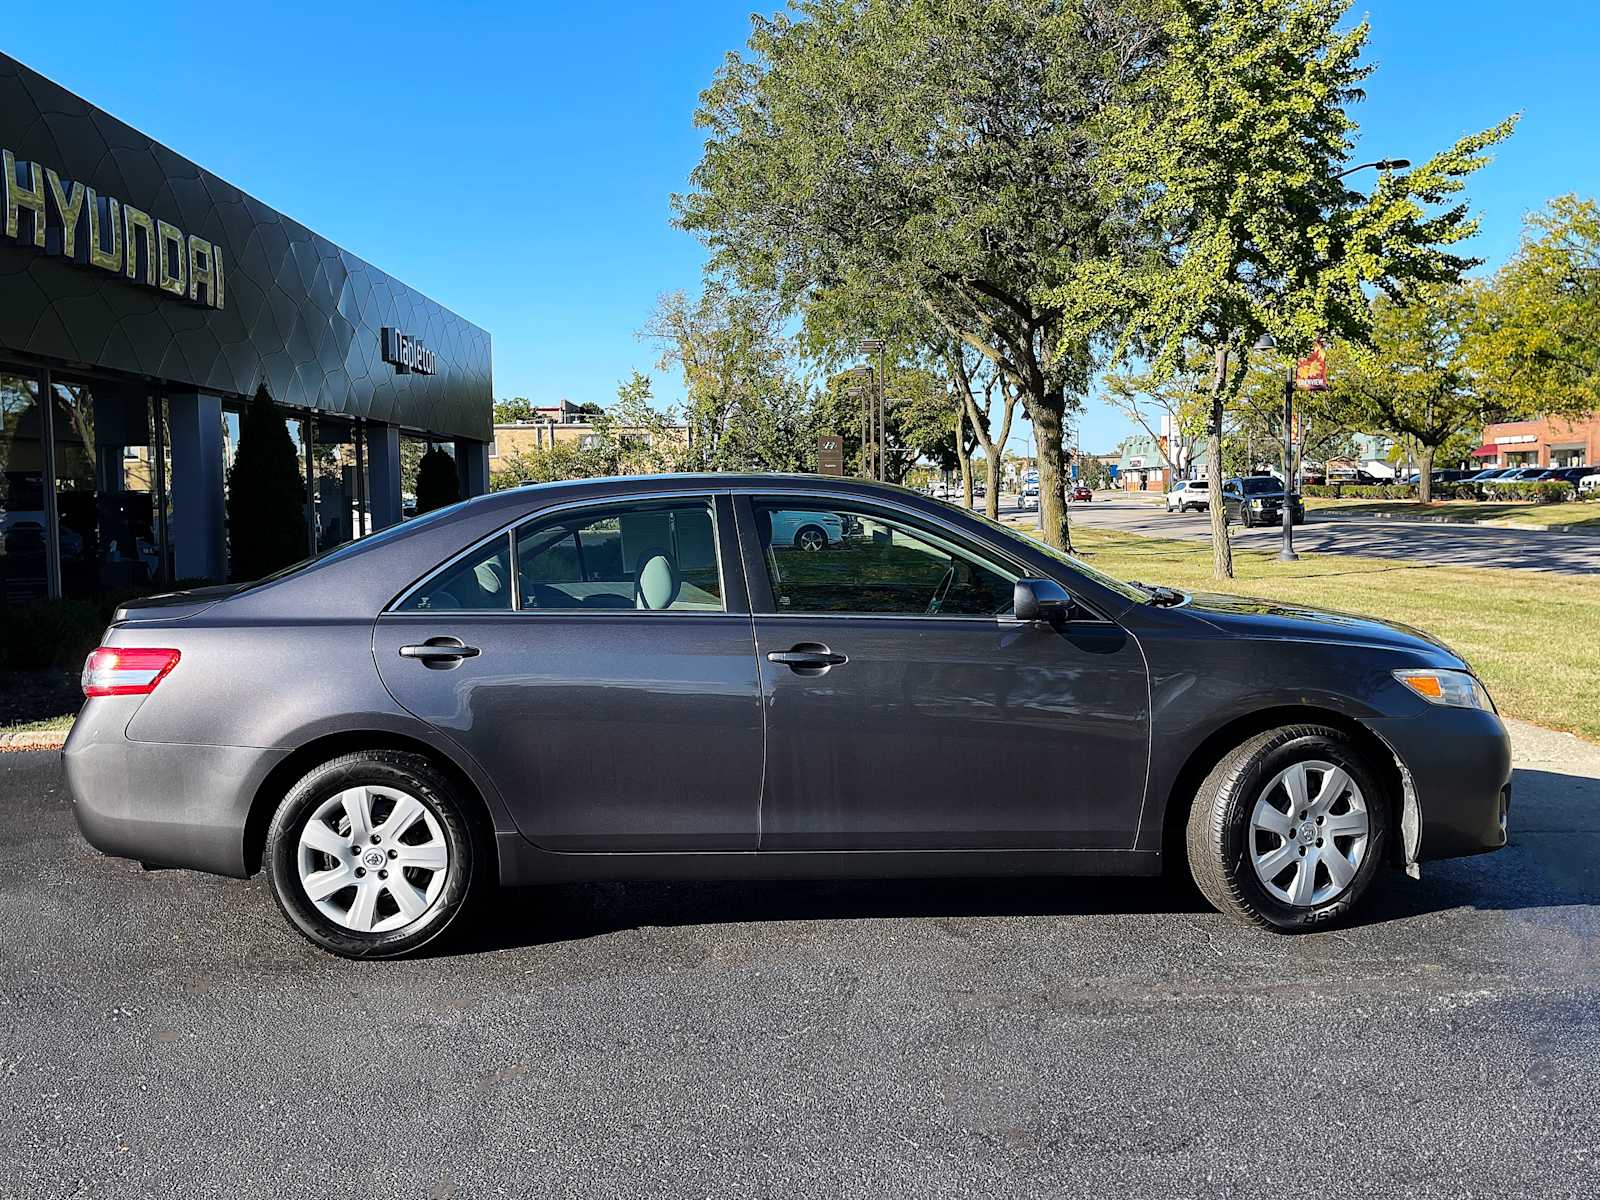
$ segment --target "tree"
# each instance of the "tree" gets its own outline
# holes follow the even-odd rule
[[[1505,407],[1530,415],[1551,414],[1574,417],[1600,410],[1600,203],[1570,194],[1552,199],[1544,211],[1528,216],[1523,241],[1516,255],[1496,275],[1483,296],[1479,328],[1471,354],[1487,388]]]
[[[305,468],[291,437],[283,413],[274,403],[263,384],[241,414],[239,441],[228,475],[227,510],[231,576],[236,581],[256,580],[308,556]]]
[[[416,494],[417,498],[416,511],[420,514],[458,502],[461,498],[459,476],[455,458],[441,447],[434,445],[421,456],[417,471]]]
[[[1104,398],[1141,428],[1157,449],[1174,478],[1186,477],[1194,461],[1198,440],[1205,430],[1208,399],[1206,360],[1191,355],[1180,368],[1161,376],[1148,371],[1126,370],[1108,373],[1104,379]]]
[[[986,490],[985,495],[985,514],[992,520],[999,520],[1002,456],[1010,434],[1018,394],[1009,377],[997,369],[990,368],[976,377],[964,347],[957,343],[947,355],[947,366],[964,410],[967,426],[973,430],[985,457]],[[1002,398],[1002,416],[997,437],[991,437],[989,425],[993,391],[998,383]],[[980,386],[984,394],[981,410],[975,395]]]
[[[525,423],[534,419],[534,405],[526,397],[517,397],[512,399],[495,401],[493,408],[493,421],[497,424]]]
[[[1409,290],[1402,302],[1380,296],[1372,305],[1370,346],[1353,345],[1335,356],[1332,377],[1347,418],[1359,426],[1411,441],[1417,450],[1420,500],[1432,502],[1431,473],[1437,452],[1453,440],[1459,442],[1482,429],[1485,413],[1484,400],[1475,387],[1468,355],[1475,300],[1464,285],[1420,285]]]
[[[1121,233],[1093,175],[1095,121],[1121,84],[1136,73],[1157,26],[1146,0],[998,0],[981,5],[925,3],[920,0],[795,0],[788,13],[754,20],[748,55],[731,54],[702,98],[696,121],[709,135],[689,193],[674,198],[679,225],[699,235],[712,250],[710,268],[748,289],[773,295],[791,313],[832,288],[904,297],[947,336],[964,342],[1008,375],[1039,436],[1043,536],[1054,545],[1067,545],[1063,439],[1067,411],[1081,403],[1093,366],[1089,337],[1063,329],[1061,304],[1048,295],[1074,265],[1102,256]]]
[[[814,460],[814,429],[807,396],[789,369],[793,349],[781,332],[781,320],[774,305],[712,281],[693,303],[681,291],[662,295],[641,333],[661,349],[660,368],[679,368],[687,396],[685,421],[689,428],[688,466],[704,470],[801,470]]]
[[[1509,135],[1515,118],[1467,138],[1409,171],[1383,170],[1370,196],[1343,182],[1358,126],[1349,112],[1371,70],[1360,61],[1369,25],[1339,28],[1351,0],[1184,0],[1172,6],[1161,39],[1159,64],[1109,114],[1110,131],[1099,164],[1105,187],[1158,224],[1160,238],[1131,245],[1123,257],[1083,263],[1059,293],[1070,336],[1098,326],[1107,310],[1124,315],[1113,359],[1131,351],[1147,357],[1157,378],[1167,378],[1199,345],[1210,353],[1209,474],[1215,574],[1231,577],[1232,561],[1220,495],[1224,412],[1242,383],[1250,349],[1262,332],[1272,332],[1284,353],[1300,357],[1319,335],[1359,343],[1368,339],[1368,287],[1395,294],[1407,283],[1451,283],[1476,262],[1448,250],[1477,231],[1464,203],[1430,213],[1462,190],[1464,179],[1487,161],[1484,151]]]
[[[591,473],[608,475],[661,473],[682,469],[687,448],[676,410],[655,408],[651,379],[636,370],[618,389],[618,401],[591,419],[590,457],[592,465],[601,468]]]

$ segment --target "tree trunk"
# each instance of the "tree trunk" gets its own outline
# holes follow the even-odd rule
[[[1213,544],[1213,562],[1214,578],[1231,579],[1234,574],[1225,510],[1222,497],[1223,470],[1222,451],[1224,396],[1227,375],[1228,351],[1226,344],[1218,344],[1217,349],[1211,399],[1210,442],[1208,454],[1208,504]]]
[[[971,457],[965,443],[966,410],[964,400],[957,403],[956,450],[962,481],[964,507],[970,511],[973,506],[973,477]]]
[[[1422,504],[1429,504],[1433,501],[1431,472],[1438,447],[1418,443],[1419,499]]]
[[[1036,433],[1040,482],[1040,512],[1041,536],[1047,544],[1071,552],[1072,548],[1066,503],[1063,437],[1065,401],[1064,392],[1056,391],[1033,395],[1025,394],[1025,408]]]

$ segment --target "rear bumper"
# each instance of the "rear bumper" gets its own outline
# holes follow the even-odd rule
[[[119,703],[120,697],[88,702],[73,728],[62,752],[64,772],[80,831],[88,842],[103,853],[161,866],[185,868],[238,877],[246,877],[245,834],[251,801],[267,773],[289,753],[281,750],[128,741],[123,733],[134,704]]]
[[[1412,718],[1370,720],[1366,723],[1393,749],[1409,775],[1418,810],[1419,826],[1415,857],[1418,862],[1494,851],[1506,844],[1512,767],[1509,736],[1497,715],[1477,710],[1430,706],[1428,712]]]

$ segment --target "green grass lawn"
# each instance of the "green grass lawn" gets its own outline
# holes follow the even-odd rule
[[[1308,497],[1305,501],[1307,509],[1328,511],[1351,516],[1378,516],[1399,519],[1419,517],[1462,523],[1600,533],[1600,503],[1588,501],[1538,505],[1531,502],[1484,502],[1468,500],[1439,501],[1426,506],[1414,501],[1381,501]]]
[[[1235,550],[1236,579],[1221,581],[1212,578],[1210,544],[1143,537],[1080,527],[1073,529],[1074,544],[1094,566],[1115,576],[1194,590],[1218,591],[1297,602],[1406,623],[1436,635],[1465,657],[1487,685],[1502,713],[1600,741],[1600,579],[1548,573],[1429,565],[1338,555],[1303,555],[1299,562],[1281,563],[1270,553]]]

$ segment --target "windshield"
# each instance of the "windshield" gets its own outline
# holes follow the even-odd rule
[[[1251,494],[1281,493],[1283,489],[1281,484],[1277,479],[1269,477],[1252,477],[1243,479],[1241,483],[1244,493]]]
[[[1064,552],[977,512],[968,513],[1007,541],[1045,554],[1059,561],[1104,587],[1130,600],[1143,603],[1150,599],[1148,592],[1128,582],[1109,575],[1091,566],[1078,557]]]

